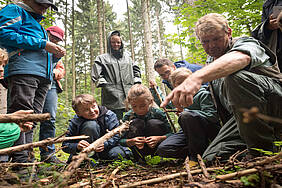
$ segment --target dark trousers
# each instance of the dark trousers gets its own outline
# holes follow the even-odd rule
[[[202,155],[209,144],[216,136],[218,133],[220,129],[219,123],[212,123],[208,121],[198,114],[194,112],[188,111],[184,111],[179,118],[179,123],[183,131],[186,136],[188,148],[188,153],[190,160],[198,161],[197,160],[197,154]]]
[[[161,121],[157,119],[151,119],[146,122],[144,120],[140,119],[134,119],[130,125],[129,131],[128,132],[126,138],[144,137],[157,136],[162,136],[168,133],[165,128],[162,121]],[[139,149],[136,147],[135,146],[131,147],[131,149],[135,159],[144,158],[144,156],[149,155],[155,155],[158,145],[154,148],[151,148],[146,144],[145,143],[143,149]]]
[[[281,130],[281,126],[277,123],[273,122],[269,122],[258,118],[253,120],[248,123],[243,122],[243,116],[240,110],[242,108],[250,109],[252,107],[257,107],[260,113],[274,117],[278,118],[282,118],[282,83],[277,80],[261,75],[256,74],[246,71],[242,70],[228,76],[224,80],[224,96],[229,102],[232,108],[239,131],[241,136],[246,143],[250,153],[254,155],[259,155],[261,154],[252,148],[264,149],[262,150],[277,152],[277,148],[274,146],[273,142],[281,139],[280,134]]]
[[[162,142],[160,144],[157,149],[157,152],[156,152],[159,156],[169,158],[181,158],[185,159],[187,157],[188,153],[188,147],[186,135],[184,134],[182,130],[181,130],[177,133],[173,134],[166,139]]]
[[[180,115],[179,119],[179,123],[182,129],[182,130],[177,133],[172,135],[165,140],[159,145],[158,149],[157,154],[163,157],[174,158],[186,158],[187,154],[191,160],[197,161],[197,154],[202,155],[205,150],[208,146],[210,142],[214,139],[218,132],[219,132],[220,128],[219,124],[209,122],[202,117],[198,114],[194,112],[189,111],[185,111]]]
[[[97,153],[95,153],[92,157],[96,159],[106,159],[104,160],[118,159],[121,155],[121,157],[126,158],[130,156],[131,154],[130,150],[126,147],[124,147],[118,144],[118,140],[117,143],[115,146],[107,148],[104,149],[104,151]],[[85,122],[80,126],[80,135],[85,135],[90,137],[86,140],[86,141],[91,144],[92,143],[104,135],[101,129],[99,124],[94,120],[90,120]],[[69,156],[71,157],[67,160],[70,161],[71,161],[72,155]],[[107,141],[111,142],[114,140],[109,140]]]
[[[15,75],[7,78],[8,80],[8,110],[7,108],[8,113],[12,113],[21,110],[32,110],[36,113],[41,113],[45,99],[50,83],[50,81],[42,77],[31,75]],[[15,146],[33,142],[33,130],[26,132],[21,132],[20,137],[15,143],[14,146]],[[28,162],[28,152],[29,151],[25,150],[20,152],[14,152],[11,156],[13,162]]]

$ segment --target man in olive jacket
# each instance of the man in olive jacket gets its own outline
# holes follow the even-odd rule
[[[109,33],[107,41],[107,53],[97,56],[97,57],[93,66],[91,74],[92,80],[97,86],[102,88],[101,96],[101,100],[102,106],[105,106],[116,114],[119,120],[122,119],[123,113],[125,110],[124,100],[125,100],[129,89],[136,83],[141,83],[141,77],[140,68],[133,62],[128,53],[124,52],[123,45],[119,31],[114,31]]]

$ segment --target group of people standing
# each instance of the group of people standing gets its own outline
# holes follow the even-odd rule
[[[97,57],[92,68],[91,77],[96,86],[102,88],[101,96],[102,102],[101,107],[92,95],[86,94],[78,95],[73,99],[72,106],[76,114],[70,121],[67,136],[88,135],[88,139],[84,140],[63,142],[63,150],[71,154],[69,160],[75,155],[112,129],[116,128],[120,124],[119,120],[131,121],[129,130],[122,135],[116,135],[97,147],[92,157],[96,159],[113,159],[132,156],[136,159],[143,159],[147,155],[159,155],[164,157],[183,158],[189,156],[192,166],[196,164],[198,154],[208,161],[212,161],[216,158],[226,159],[238,150],[248,148],[248,154],[244,157],[249,158],[261,155],[255,148],[276,152],[276,148],[273,142],[280,139],[281,125],[261,119],[255,119],[247,123],[243,121],[242,109],[258,108],[260,113],[282,118],[282,76],[278,67],[281,63],[280,50],[274,51],[267,47],[268,43],[251,37],[233,38],[231,29],[225,17],[216,13],[210,13],[200,18],[195,25],[196,34],[208,56],[207,63],[204,67],[184,61],[174,63],[167,59],[160,59],[155,62],[154,69],[162,78],[164,83],[172,90],[162,103],[155,99],[156,92],[141,84],[141,73],[140,69],[125,51],[119,30],[110,32],[107,42],[108,52]],[[51,0],[24,0],[23,3],[7,5],[0,13],[0,43],[11,55],[9,61],[5,68],[8,72],[6,77],[9,93],[8,114],[19,110],[32,110],[36,113],[41,113],[43,107],[46,95],[52,81],[61,78],[55,68],[55,62],[65,54],[65,50],[54,42],[48,41],[46,32],[35,19],[42,20],[42,15],[49,6],[56,8]],[[181,128],[178,133],[173,133],[165,113],[155,103],[161,107],[176,108],[179,113],[179,124]],[[23,144],[29,138],[27,132],[22,133],[15,145]],[[268,16],[266,24],[278,25],[279,19]],[[34,28],[19,29],[12,28],[24,28],[26,22],[34,24]],[[50,152],[42,155],[42,159],[54,152],[54,147],[50,147]],[[61,35],[56,35],[52,29],[48,33],[60,39]],[[156,87],[155,80],[150,80],[150,86]],[[46,127],[41,130],[48,132],[52,127]],[[20,156],[26,159],[27,153],[21,153]],[[281,27],[269,27],[274,28],[281,33]],[[47,96],[52,94],[53,84]],[[17,159],[18,155],[14,154],[13,158]],[[30,66],[37,69],[31,71]],[[46,136],[52,137],[53,132]],[[31,33],[26,35],[26,29]],[[279,43],[277,50],[282,46]],[[7,13],[14,10],[13,14]],[[12,35],[16,34],[18,38]]]

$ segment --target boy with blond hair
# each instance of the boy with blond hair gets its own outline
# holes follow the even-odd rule
[[[69,124],[67,136],[72,136],[85,135],[90,137],[84,140],[76,141],[78,140],[71,141],[67,141],[63,142],[63,151],[71,154],[69,158],[68,162],[70,162],[73,156],[107,133],[108,129],[110,131],[119,126],[119,123],[116,114],[109,110],[103,106],[98,106],[97,102],[93,96],[88,94],[82,94],[75,97],[72,102],[72,106],[76,114],[73,119],[71,119]],[[118,145],[119,140],[120,138],[118,134],[113,137],[107,141],[106,141],[96,149],[95,153],[92,157],[96,159],[115,159],[120,156],[125,157],[130,155],[131,153],[128,148]]]
[[[190,107],[184,109],[179,118],[179,123],[182,129],[181,131],[169,137],[164,141],[160,145],[157,151],[159,155],[166,157],[180,158],[184,158],[188,155],[191,162],[189,164],[193,166],[197,160],[197,154],[202,155],[205,150],[208,146],[209,142],[213,140],[217,134],[220,128],[219,121],[216,109],[212,100],[211,95],[209,91],[207,86],[202,86],[200,90],[194,95],[193,100],[193,105],[189,106]],[[193,73],[185,68],[177,68],[170,76],[170,80],[174,88],[179,85]]]

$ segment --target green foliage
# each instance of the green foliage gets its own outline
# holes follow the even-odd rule
[[[252,174],[248,176],[244,176],[240,178],[240,181],[246,186],[256,187],[258,184],[260,179],[258,174]]]
[[[228,21],[230,26],[233,30],[233,37],[245,35],[249,36],[253,28],[260,23],[261,16],[261,12],[263,1],[261,0],[258,1],[254,0],[239,0],[235,1],[227,0],[198,0],[194,1],[194,5],[185,4],[182,6],[174,7],[174,11],[178,13],[178,15],[175,19],[175,24],[181,26],[181,34],[179,35],[173,34],[168,36],[169,40],[174,42],[176,44],[180,44],[188,48],[189,51],[186,59],[191,62],[198,63],[204,63],[206,58],[204,57],[206,56],[202,47],[200,43],[196,38],[194,31],[195,24],[198,19],[206,14],[211,13],[217,13],[225,15]]]
[[[155,156],[147,155],[149,156],[145,156],[146,163],[151,166],[155,166],[163,162],[165,162],[174,160],[176,159],[170,158],[164,158],[159,156]]]
[[[234,167],[226,169],[219,169],[215,171],[216,175],[223,175],[233,173],[239,171],[241,168],[240,167],[235,165]]]
[[[115,160],[110,164],[107,166],[112,169],[116,169],[118,167],[121,169],[125,169],[131,166],[135,166],[135,164],[131,161],[133,160],[128,160],[121,157],[119,158],[121,159]]]

